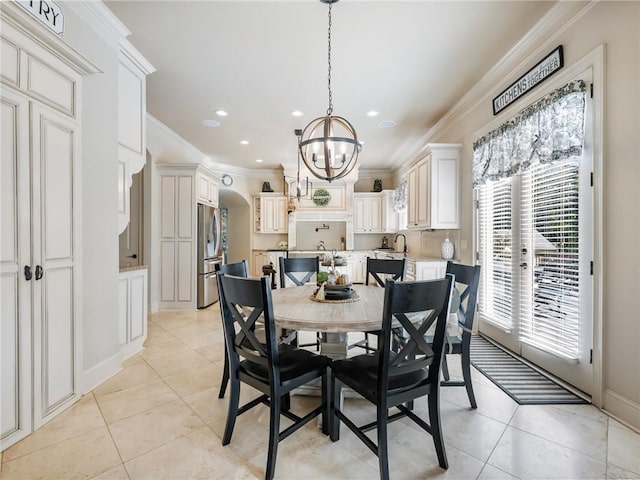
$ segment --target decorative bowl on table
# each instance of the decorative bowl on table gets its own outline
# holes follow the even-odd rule
[[[334,288],[327,286],[325,288],[325,300],[344,300],[352,298],[358,293],[352,288],[350,286],[346,288]],[[336,287],[346,287],[341,285]]]

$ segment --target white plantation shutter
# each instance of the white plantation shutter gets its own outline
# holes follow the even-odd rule
[[[511,179],[507,178],[496,182],[489,182],[478,188],[479,265],[482,265],[478,310],[485,320],[508,332],[513,328],[513,292],[512,254],[513,250],[512,239],[512,183]]]
[[[561,357],[576,361],[579,353],[580,288],[579,213],[579,156],[545,165],[535,164],[522,175],[521,200],[521,242],[528,250],[523,258],[528,267],[522,272],[519,336],[521,341]]]

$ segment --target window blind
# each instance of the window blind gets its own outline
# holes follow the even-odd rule
[[[512,180],[508,178],[495,182],[490,182],[478,188],[478,196],[479,262],[482,266],[482,274],[483,278],[480,284],[480,299],[478,307],[479,312],[485,320],[509,332],[513,327],[513,292],[512,255],[513,248],[512,241],[512,213],[511,209]]]
[[[578,156],[551,164],[536,164],[522,175],[521,200],[521,241],[527,248],[527,254],[522,258],[527,264],[526,270],[522,272],[519,336],[521,341],[556,355],[573,360],[579,357],[579,318],[580,296],[579,267],[580,263],[579,240],[579,175]]]

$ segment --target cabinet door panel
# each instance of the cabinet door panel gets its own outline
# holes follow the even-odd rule
[[[194,277],[195,273],[193,267],[194,263],[193,246],[191,241],[185,242],[178,242],[177,247],[178,251],[177,268],[177,275],[178,301],[190,302],[194,300],[194,291],[193,286],[195,278]]]
[[[119,333],[119,345],[122,346],[126,344],[128,340],[127,335],[128,313],[128,306],[130,302],[129,295],[129,279],[125,277],[119,279],[118,284],[119,311],[118,315]]]
[[[70,119],[46,107],[32,104],[31,109],[32,173],[31,184],[33,217],[31,242],[33,254],[32,265],[42,267],[42,279],[33,276],[32,283],[34,320],[33,342],[34,428],[38,428],[58,411],[75,400],[78,374],[76,367],[75,347],[78,342],[75,320],[77,314],[76,299],[76,248],[77,243],[76,218],[79,214],[79,201],[74,182],[77,177],[77,143],[76,124]]]
[[[74,135],[71,129],[48,118],[40,115],[40,189],[42,193],[41,211],[44,229],[43,236],[45,241],[44,248],[44,253],[46,260],[71,259],[73,246],[73,200],[72,175],[74,159]]]
[[[39,313],[41,320],[39,327],[39,344],[42,348],[40,356],[36,348],[34,358],[41,358],[37,365],[40,370],[40,381],[34,384],[36,393],[35,398],[41,398],[40,402],[34,403],[34,414],[36,427],[55,409],[74,395],[75,390],[74,379],[74,339],[73,292],[73,269],[68,267],[47,269],[42,281],[44,282],[42,307]]]
[[[24,277],[24,266],[31,264],[30,241],[30,226],[31,220],[29,174],[29,125],[28,102],[25,97],[3,88],[0,106],[0,125],[1,129],[0,150],[0,208],[2,223],[0,230],[0,379],[0,452],[31,432],[31,285]],[[2,62],[4,74],[5,58]]]
[[[146,314],[145,316],[147,299],[146,298],[146,276],[143,272],[141,275],[131,277],[129,281],[130,285],[129,289],[130,295],[130,304],[129,319],[130,323],[129,328],[129,341],[135,340],[145,334]]]
[[[176,301],[176,293],[175,279],[176,271],[176,244],[172,241],[162,241],[160,247],[161,276],[160,283],[160,301],[165,302],[172,302]]]
[[[143,93],[145,78],[140,76],[139,71],[125,56],[121,55],[118,71],[118,77],[119,119],[118,123],[119,129],[118,138],[121,145],[140,155],[143,155],[143,132],[142,130],[143,120],[142,116],[145,109]]]

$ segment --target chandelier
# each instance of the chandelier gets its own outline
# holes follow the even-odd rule
[[[329,104],[326,115],[315,119],[305,127],[299,139],[299,151],[306,166],[311,173],[318,178],[330,182],[348,175],[356,165],[361,146],[354,128],[345,118],[333,115],[333,109],[331,83],[331,48],[332,4],[340,0],[320,0],[321,2],[329,5],[328,20],[328,93]]]
[[[297,171],[296,178],[285,176],[284,179],[288,192],[287,196],[290,204],[295,199],[299,203],[302,198],[307,198],[311,199],[312,184],[307,176],[305,180],[304,194],[300,176],[301,173],[300,168],[300,151],[298,148],[297,161]],[[302,134],[302,130],[295,128],[294,132],[298,139],[298,143],[300,143],[300,138]],[[290,210],[295,210],[295,207],[290,207]]]

